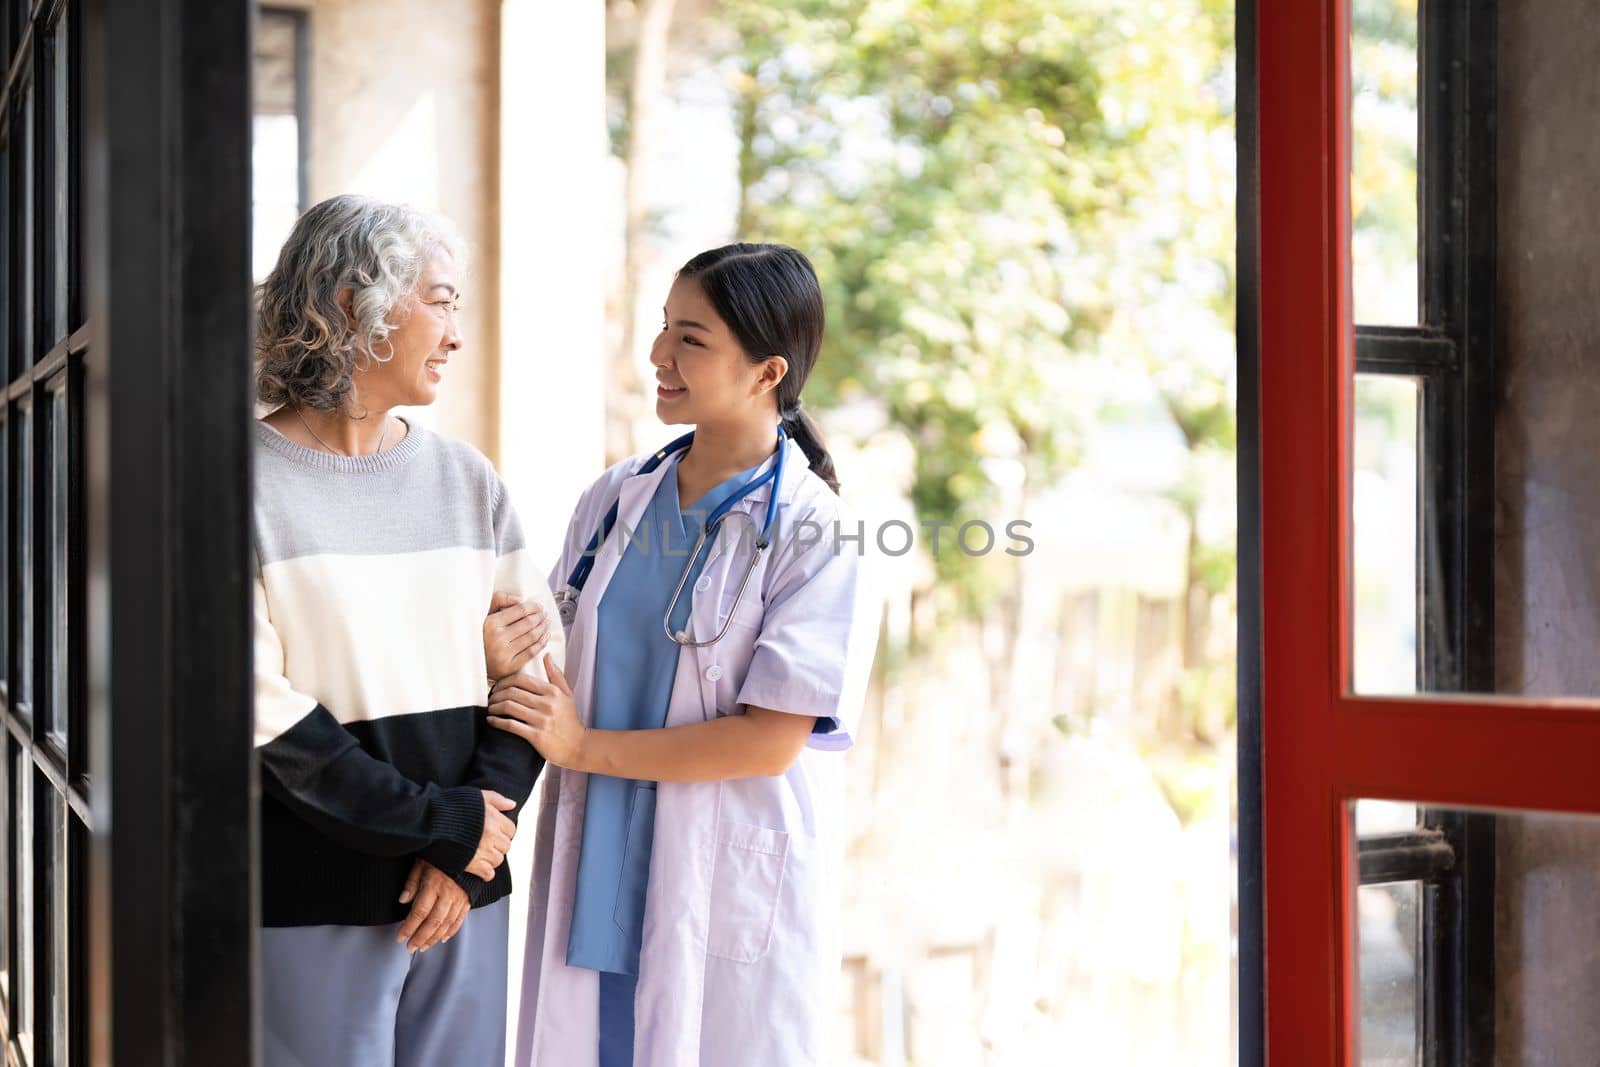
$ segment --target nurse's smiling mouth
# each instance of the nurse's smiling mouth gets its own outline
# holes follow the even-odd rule
[[[672,388],[658,381],[658,387],[657,391],[658,397],[665,399],[675,398],[684,395],[687,391],[687,387]]]

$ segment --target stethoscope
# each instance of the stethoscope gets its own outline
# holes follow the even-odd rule
[[[662,620],[663,630],[672,641],[683,647],[706,647],[716,643],[728,632],[735,612],[759,558],[771,543],[771,528],[775,519],[784,461],[786,433],[780,424],[777,433],[777,458],[772,468],[736,489],[713,511],[702,526],[693,550],[688,558]],[[708,641],[695,641],[671,629],[671,619],[699,554],[705,543],[739,501],[769,481],[773,483],[759,537],[738,587],[733,606],[720,631]],[[595,533],[568,579],[566,588],[554,594],[563,627],[570,627],[576,617],[578,598],[591,572],[599,549],[614,527],[619,514],[620,498],[608,510],[600,530]],[[695,437],[692,430],[657,452],[640,467],[636,474],[647,475],[653,472],[669,457],[689,447]],[[747,518],[753,529],[755,520]]]

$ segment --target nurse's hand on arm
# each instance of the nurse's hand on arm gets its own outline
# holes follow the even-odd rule
[[[623,731],[588,729],[581,724],[570,686],[554,662],[547,655],[544,666],[552,682],[544,683],[525,676],[503,679],[490,694],[489,724],[521,737],[555,765],[587,773],[658,782],[700,782],[783,774],[794,762],[810,738],[816,718],[748,705],[744,714],[724,716],[709,721],[659,729]]]

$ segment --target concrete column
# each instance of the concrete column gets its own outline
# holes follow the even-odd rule
[[[620,226],[620,206],[605,119],[605,33],[603,4],[506,0],[501,4],[500,159],[499,229],[501,256],[498,461],[538,558],[554,560],[577,496],[603,470],[606,263]]]

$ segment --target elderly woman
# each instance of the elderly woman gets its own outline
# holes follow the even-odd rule
[[[261,402],[276,409],[256,425],[255,738],[261,766],[264,1063],[302,1067],[503,1063],[509,873],[504,863],[517,814],[544,762],[521,739],[485,727],[487,679],[512,665],[485,662],[485,639],[519,650],[527,671],[543,679],[542,659],[528,656],[555,610],[541,569],[526,557],[521,529],[503,485],[484,455],[391,413],[393,408],[431,404],[463,343],[457,322],[462,250],[452,228],[413,209],[342,195],[317,205],[300,218],[259,294],[257,386]],[[485,622],[486,611],[512,597],[527,599]],[[562,662],[562,634],[555,631],[548,650]]]

